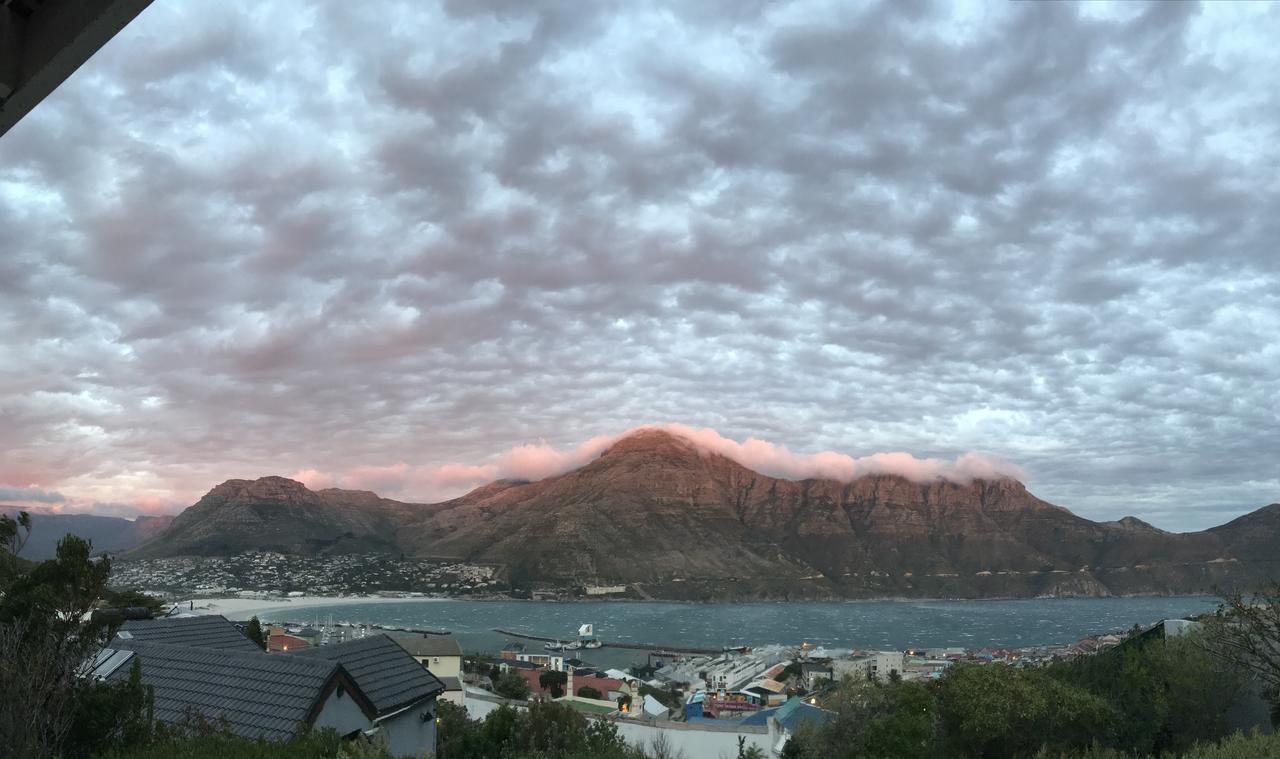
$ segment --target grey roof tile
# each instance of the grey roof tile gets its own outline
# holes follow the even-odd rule
[[[322,659],[267,654],[256,648],[251,652],[172,645],[134,640],[113,642],[115,646],[127,645],[141,661],[142,682],[154,686],[156,719],[172,724],[181,723],[189,709],[212,721],[226,719],[233,733],[250,738],[284,739],[292,736],[307,719],[310,711],[328,685],[343,669],[335,662]],[[114,681],[128,678],[128,668],[121,667],[107,679]]]
[[[330,660],[341,664],[373,704],[379,717],[431,696],[437,695],[445,690],[444,684],[391,638],[383,633],[365,638],[327,646],[314,647],[284,655],[290,657]]]
[[[462,657],[462,651],[458,642],[452,635],[434,635],[425,634],[416,636],[394,636],[392,639],[412,655],[421,657],[440,656],[451,656]]]
[[[119,631],[127,633],[132,641],[158,643],[216,649],[225,649],[260,653],[261,649],[244,635],[227,619],[219,615],[204,615],[202,616],[163,618],[146,620],[131,620],[124,622]]]

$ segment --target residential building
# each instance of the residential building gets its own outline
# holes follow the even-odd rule
[[[833,659],[830,664],[835,678],[841,679],[848,674],[858,678],[881,679],[886,680],[894,673],[901,675],[904,670],[904,654],[899,651],[879,651],[857,654],[847,659]]]
[[[254,645],[252,651],[184,646],[116,638],[107,652],[114,665],[108,672],[100,666],[94,675],[109,682],[127,681],[134,661],[139,661],[142,682],[153,689],[155,718],[162,723],[181,726],[191,713],[211,722],[224,721],[233,734],[252,739],[284,740],[292,737],[302,728],[331,728],[347,738],[356,737],[369,728],[377,713],[373,705],[346,670],[334,662],[291,655],[268,655]]]
[[[460,705],[465,704],[465,691],[461,684],[463,651],[456,639],[449,635],[424,634],[419,636],[398,636],[393,639],[444,684],[445,690],[440,699]]]
[[[371,702],[375,711],[371,726],[365,733],[378,733],[385,741],[394,756],[434,754],[436,742],[436,698],[446,690],[444,684],[391,638],[383,633],[343,643],[310,648],[296,653],[299,658],[326,660],[341,665],[352,677]]]
[[[436,699],[444,690],[444,684],[387,635],[379,634],[339,644],[269,654],[243,636],[228,620],[217,616],[130,621],[119,630],[109,646],[88,665],[85,675],[114,682],[127,678],[135,661],[139,663],[142,681],[154,690],[156,720],[180,726],[190,713],[210,722],[226,721],[232,733],[248,738],[285,739],[306,728],[332,728],[345,737],[383,736],[394,755],[430,756],[435,750]]]
[[[815,690],[823,680],[830,680],[834,679],[834,673],[830,663],[824,662],[806,661],[801,664],[801,676],[805,689],[810,690]]]
[[[310,644],[307,639],[288,633],[282,628],[278,626],[272,626],[269,631],[267,638],[267,652],[297,652],[309,648]]]
[[[233,624],[221,615],[203,615],[201,616],[171,617],[126,620],[117,631],[117,639],[148,643],[158,643],[214,649],[222,649],[258,653],[263,651],[257,644],[249,639]]]
[[[524,644],[517,642],[510,642],[505,645],[502,650],[500,655],[503,660],[516,660],[517,656],[524,653],[525,649]]]

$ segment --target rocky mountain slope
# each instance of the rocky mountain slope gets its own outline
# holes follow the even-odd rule
[[[404,504],[349,490],[309,491],[299,483],[279,478],[223,483],[177,518],[168,530],[138,550],[139,555],[213,554],[256,548],[314,553],[380,550],[503,563],[517,584],[634,584],[649,596],[669,598],[980,597],[1205,592],[1280,572],[1280,506],[1273,505],[1210,531],[1170,534],[1134,518],[1096,523],[1040,500],[1014,480],[916,483],[894,476],[871,476],[847,483],[825,480],[788,481],[759,474],[725,457],[700,451],[682,437],[649,429],[624,438],[587,466],[537,483],[499,481],[439,504]]]

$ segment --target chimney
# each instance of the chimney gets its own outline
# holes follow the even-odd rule
[[[574,689],[574,667],[568,665],[567,672],[566,695],[569,696],[576,696],[576,693]]]

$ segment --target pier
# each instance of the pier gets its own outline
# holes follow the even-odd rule
[[[723,649],[704,648],[662,644],[635,643],[601,640],[602,647],[650,651],[663,654],[684,654],[717,655],[723,653]],[[563,642],[565,638],[557,638],[538,636],[495,627],[492,631],[511,637],[542,642]],[[565,653],[580,653],[579,649]],[[591,649],[584,649],[580,652],[587,652]]]

